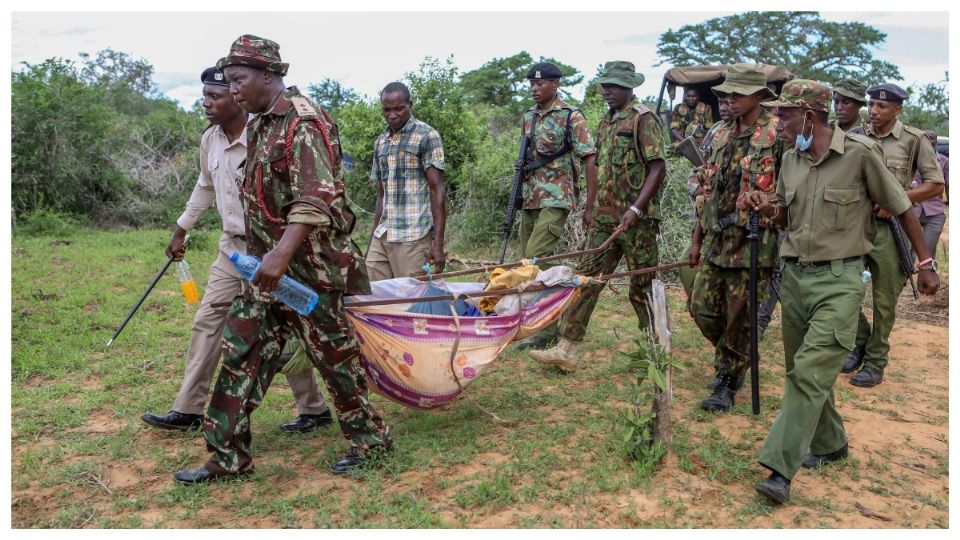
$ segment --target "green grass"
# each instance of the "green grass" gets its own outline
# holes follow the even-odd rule
[[[948,526],[946,493],[910,484],[916,473],[888,463],[905,458],[873,452],[856,456],[837,468],[804,474],[793,502],[782,510],[771,507],[754,495],[752,487],[765,473],[756,463],[757,453],[780,406],[780,386],[783,376],[779,324],[774,323],[762,344],[762,415],[750,415],[749,392],[741,392],[731,414],[704,413],[699,407],[713,372],[713,352],[686,315],[682,292],[670,294],[674,355],[685,369],[674,372],[673,437],[668,458],[649,479],[637,473],[622,444],[623,415],[636,398],[635,377],[626,366],[637,323],[622,286],[602,294],[583,345],[581,367],[572,375],[538,365],[512,347],[454,404],[431,412],[407,409],[372,394],[371,399],[391,425],[395,451],[378,458],[376,467],[338,479],[327,468],[348,449],[337,425],[306,435],[286,436],[276,427],[296,414],[284,377],[279,377],[252,419],[256,473],[245,480],[186,487],[173,484],[172,472],[201,465],[208,456],[199,433],[167,433],[146,428],[138,418],[145,411],[168,411],[179,388],[195,306],[185,306],[173,273],[165,276],[111,348],[104,348],[111,334],[163,263],[168,230],[121,231],[77,229],[52,236],[14,236],[12,267],[12,519],[15,527],[102,528],[185,527],[301,528],[580,527],[840,527],[851,506],[806,495],[808,485],[862,483],[862,492],[891,498],[905,497],[928,513],[910,524],[922,527]],[[947,481],[946,406],[942,414],[923,421],[937,435],[909,439],[912,454],[923,458],[927,473]],[[878,395],[863,401],[863,394],[838,383],[837,398],[860,411],[876,411],[876,418],[897,421],[907,404],[901,394]],[[215,253],[216,232],[193,233],[187,258],[202,289]]]

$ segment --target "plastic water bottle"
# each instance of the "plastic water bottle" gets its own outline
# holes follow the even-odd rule
[[[861,275],[862,282],[866,285],[870,284],[872,280],[872,275],[870,271],[868,270],[864,270]]]
[[[305,317],[315,308],[318,302],[318,295],[308,287],[285,274],[281,278],[277,289],[270,294]],[[262,262],[256,256],[240,254],[234,251],[230,257],[239,274],[248,281],[252,281]]]
[[[197,303],[200,299],[199,291],[188,264],[184,259],[176,263],[176,273],[179,279],[181,289],[188,304],[192,304]]]

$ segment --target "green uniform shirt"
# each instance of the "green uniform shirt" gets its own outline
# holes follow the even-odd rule
[[[536,104],[525,112],[523,118],[523,133],[529,133],[535,116],[537,118],[536,129],[530,141],[534,160],[560,151],[564,144],[568,114],[571,123],[570,142],[572,150],[534,170],[524,179],[522,190],[524,202],[523,209],[558,208],[570,210],[576,207],[575,186],[576,179],[579,175],[579,161],[597,152],[584,115],[556,97],[552,103],[540,110]]]
[[[651,160],[664,159],[663,151],[664,141],[662,123],[654,113],[640,104],[634,96],[620,111],[608,111],[601,119],[595,136],[597,150],[598,180],[599,185],[596,216],[597,221],[618,223],[639,195],[648,173],[647,165]],[[652,219],[660,219],[659,191],[642,211]]]
[[[702,143],[705,135],[714,126],[712,111],[712,107],[704,102],[698,102],[694,109],[690,109],[686,104],[681,102],[674,109],[670,126],[671,129],[676,129],[684,138],[692,135],[698,144]]]
[[[830,147],[820,161],[814,162],[810,154],[792,149],[784,153],[777,190],[777,203],[782,213],[787,213],[789,233],[780,245],[780,257],[797,257],[800,262],[826,261],[867,254],[872,250],[876,229],[872,210],[874,202],[897,216],[911,207],[908,197],[895,178],[884,165],[880,146],[863,136],[834,129]]]
[[[879,141],[882,147],[884,163],[897,179],[905,191],[909,190],[915,174],[919,171],[925,183],[944,183],[943,176],[938,164],[935,151],[932,145],[925,143],[925,136],[923,132],[913,127],[905,125],[898,119],[891,131],[882,137],[875,134],[872,125],[866,125],[865,135],[874,140]]]

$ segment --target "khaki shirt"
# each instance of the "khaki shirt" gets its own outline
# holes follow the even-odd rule
[[[829,149],[819,161],[814,162],[810,154],[792,149],[784,153],[777,190],[777,204],[781,212],[787,212],[789,233],[780,245],[780,257],[797,257],[800,262],[818,262],[863,255],[871,251],[877,230],[872,210],[875,202],[896,216],[911,208],[910,201],[896,179],[884,165],[880,146],[865,137],[834,129]]]
[[[196,223],[204,211],[216,201],[216,206],[221,216],[224,233],[234,236],[245,235],[244,212],[240,197],[239,180],[239,167],[247,155],[246,145],[247,137],[246,125],[236,141],[229,141],[221,126],[215,125],[204,133],[201,140],[200,155],[200,172],[198,180],[184,211],[177,221],[177,225],[186,230],[190,230]]]
[[[892,172],[904,189],[909,190],[915,174],[919,172],[924,183],[933,183],[944,184],[944,179],[938,163],[935,151],[931,145],[926,143],[923,132],[915,128],[903,125],[898,119],[891,131],[881,138],[874,133],[872,125],[866,125],[865,135],[880,142],[886,167]]]

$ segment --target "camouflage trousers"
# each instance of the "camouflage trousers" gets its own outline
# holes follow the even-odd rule
[[[749,302],[749,268],[724,268],[703,260],[694,281],[690,301],[690,313],[701,332],[715,347],[714,366],[718,375],[728,375],[737,379],[748,367],[750,339]],[[764,301],[773,268],[758,268],[758,304]]]
[[[657,237],[659,233],[659,221],[644,219],[630,229],[622,233],[604,250],[586,258],[579,263],[576,270],[579,275],[594,276],[613,272],[625,256],[628,269],[633,270],[656,266],[658,262],[658,250]],[[561,323],[561,335],[569,340],[578,342],[583,340],[590,318],[605,284],[599,283],[591,283],[582,289],[580,298],[567,310]],[[650,292],[653,274],[644,274],[630,277],[629,299],[637,316],[639,329],[646,330],[650,324],[646,298],[646,294]],[[608,239],[617,227],[617,223],[596,223],[591,229],[587,249],[592,249],[600,246]]]
[[[204,421],[204,435],[208,448],[215,453],[206,464],[206,469],[217,474],[233,474],[246,471],[252,467],[250,418],[252,413],[261,403],[276,373],[283,367],[278,361],[287,341],[295,337],[300,339],[313,365],[318,369],[328,388],[343,433],[353,446],[365,449],[390,444],[389,429],[369,402],[366,381],[359,363],[359,346],[347,322],[342,292],[321,293],[318,305],[309,316],[303,317],[279,302],[273,303],[244,300],[241,296],[234,299],[223,335],[223,362]]]

